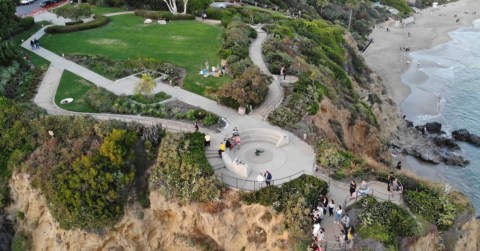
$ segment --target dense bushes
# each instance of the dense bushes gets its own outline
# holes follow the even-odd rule
[[[139,10],[135,10],[134,13],[137,16],[139,16],[151,19],[162,20],[170,21],[181,20],[194,20],[195,16],[188,14],[177,14],[175,15],[168,11],[157,11]]]
[[[271,82],[271,78],[260,72],[258,68],[251,67],[247,69],[231,83],[227,83],[221,87],[217,94],[219,98],[221,103],[231,107],[237,108],[240,106],[246,107],[247,106],[257,107],[259,105],[264,101],[268,93],[268,86]]]
[[[361,225],[358,231],[361,236],[365,238],[373,238],[390,245],[394,245],[398,236],[407,237],[415,236],[417,233],[417,225],[416,221],[406,210],[395,204],[389,201],[382,202],[378,202],[372,197],[365,197],[358,202],[364,211],[359,215],[359,219]]]
[[[163,139],[159,149],[156,164],[152,170],[151,181],[159,187],[163,187],[168,193],[184,201],[195,201],[204,202],[215,201],[220,198],[222,185],[218,179],[213,175],[213,169],[208,162],[204,153],[204,134],[196,132],[183,134],[179,133],[169,134]]]
[[[220,57],[227,59],[228,64],[230,65],[236,62],[244,59],[247,60],[249,51],[250,38],[255,38],[256,34],[255,30],[244,23],[238,21],[234,21],[229,24],[226,28],[225,33],[223,39],[222,47],[220,51]],[[236,76],[243,72],[239,70],[231,73]]]
[[[426,220],[437,225],[438,228],[442,230],[447,230],[454,222],[456,215],[456,210],[455,206],[446,195],[440,192],[425,187],[421,187],[418,191],[405,190],[403,194],[405,202],[412,211],[422,216]]]
[[[380,3],[386,5],[393,7],[401,12],[405,14],[412,12],[411,8],[408,5],[406,1],[400,0],[381,0]]]
[[[45,30],[46,33],[54,34],[55,33],[67,33],[85,30],[94,29],[105,25],[109,23],[111,21],[108,17],[100,15],[101,16],[98,16],[92,21],[86,23],[74,24],[76,25],[62,26],[56,25],[47,27]]]
[[[267,206],[272,206],[275,211],[284,213],[287,227],[293,231],[309,231],[311,226],[311,218],[309,215],[311,211],[311,207],[316,201],[318,194],[322,194],[324,195],[328,193],[328,184],[325,182],[313,176],[303,175],[298,178],[283,184],[279,187],[273,186],[267,186],[258,191],[242,195],[242,200],[249,204],[254,203],[258,203]]]
[[[98,112],[109,113],[132,114],[144,115],[162,118],[167,118],[184,119],[201,122],[204,126],[209,126],[217,123],[219,118],[214,114],[201,109],[194,109],[182,110],[174,105],[154,103],[152,104],[145,104],[139,103],[123,95],[118,96],[100,87],[94,87],[86,93],[84,98],[87,103]],[[189,113],[197,111],[197,110],[202,111],[203,116],[189,116]]]

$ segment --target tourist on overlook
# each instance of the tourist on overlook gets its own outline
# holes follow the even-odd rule
[[[225,150],[226,145],[225,144],[223,141],[220,145],[218,152],[221,157],[222,154]]]
[[[368,195],[369,189],[366,181],[364,180],[361,185],[358,192],[358,196],[364,195]]]
[[[267,170],[264,174],[265,182],[266,180],[266,185],[270,185],[271,183],[272,177],[271,173]]]
[[[333,216],[334,214],[335,204],[333,199],[331,199],[331,200],[328,204],[328,206],[329,216]]]
[[[317,223],[313,225],[313,230],[312,232],[313,238],[316,238],[320,232],[320,225],[321,224]]]
[[[339,205],[336,210],[335,215],[335,219],[334,224],[336,224],[340,223],[340,221],[342,217],[343,212],[342,208],[343,207]]]
[[[344,245],[345,244],[345,240],[347,237],[343,229],[342,229],[339,235],[336,236],[337,241],[340,243],[340,247],[341,249]]]
[[[205,138],[204,145],[205,147],[209,147],[210,145],[211,136],[208,134],[206,134],[204,138]]]
[[[348,233],[348,231],[350,227],[351,222],[349,217],[348,214],[345,214],[341,220],[341,223],[343,227],[344,232],[347,233]]]
[[[354,180],[352,180],[350,184],[350,195],[353,200],[354,196],[356,190],[356,186],[357,186]]]
[[[239,136],[239,131],[237,127],[236,126],[233,130],[233,131],[232,135],[235,136]]]
[[[194,123],[195,132],[198,132],[199,131],[199,127],[197,122]]]
[[[260,185],[260,188],[265,180],[263,174],[262,175],[261,171],[257,177],[257,180]]]
[[[313,220],[314,224],[318,223],[319,225],[321,222],[321,217],[320,213],[321,214],[323,210],[319,207],[318,207],[314,209],[313,214]]]
[[[390,173],[387,178],[388,180],[388,184],[387,189],[390,193],[391,189],[393,182],[395,179],[393,172],[390,172]]]
[[[325,196],[324,195],[321,201],[323,209],[323,214],[325,215],[327,213],[327,209],[329,201],[327,197]]]

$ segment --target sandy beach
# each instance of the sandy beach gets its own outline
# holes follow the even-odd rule
[[[404,102],[403,107],[413,107],[422,114],[436,114],[438,111],[438,105],[439,98],[433,94],[426,92],[419,91],[414,93],[407,99],[410,93],[410,89],[408,85],[403,84],[401,78],[402,74],[408,70],[408,74],[403,75],[411,83],[420,84],[428,79],[427,75],[417,68],[416,62],[413,63],[408,54],[403,48],[407,47],[410,48],[410,52],[429,49],[446,42],[450,40],[448,33],[463,27],[472,26],[472,21],[476,19],[480,19],[480,0],[458,0],[460,1],[438,6],[439,7],[435,9],[431,7],[413,15],[415,19],[414,23],[410,24],[404,28],[396,28],[394,20],[387,21],[373,30],[371,36],[373,42],[363,55],[371,69],[381,77],[390,97],[400,106]]]

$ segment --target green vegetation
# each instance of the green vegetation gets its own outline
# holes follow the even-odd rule
[[[14,237],[12,241],[11,248],[12,251],[27,251],[31,250],[31,239],[26,233],[22,232],[17,232]]]
[[[84,97],[87,92],[95,86],[91,83],[75,74],[68,71],[64,71],[57,90],[55,97],[55,103],[61,108],[67,110],[79,112],[89,112],[93,113],[97,111],[89,105],[86,101]],[[61,100],[67,98],[72,98],[75,100],[71,103],[67,104],[61,104]]]
[[[125,11],[124,9],[116,7],[105,7],[94,5],[96,6],[91,6],[92,15],[93,14],[98,15],[102,15],[112,13],[122,12]]]
[[[137,16],[141,16],[142,17],[157,20],[175,21],[184,20],[195,20],[195,16],[188,14],[179,14],[175,15],[168,11],[155,11],[139,10],[135,10],[134,14]]]
[[[53,8],[52,12],[59,16],[70,19],[74,21],[78,21],[84,18],[90,17],[92,13],[90,4],[66,4],[62,6],[54,9]]]
[[[146,104],[153,104],[161,102],[170,98],[171,98],[171,96],[163,92],[160,92],[148,97],[147,97],[143,95],[136,95],[126,96],[130,99],[135,101],[139,103]]]
[[[293,232],[302,231],[307,233],[310,229],[312,224],[312,220],[310,216],[312,206],[318,198],[318,194],[326,195],[328,192],[328,184],[325,182],[313,176],[303,175],[298,178],[283,184],[279,187],[275,186],[267,186],[258,191],[244,194],[242,198],[247,204],[258,203],[267,206],[272,206],[275,211],[285,214],[285,222],[288,228]]]
[[[393,7],[398,10],[404,14],[408,14],[412,12],[412,10],[408,5],[406,1],[400,0],[381,0],[380,3],[386,5]]]
[[[42,45],[58,54],[64,53],[68,55],[77,54],[100,55],[116,61],[126,60],[130,58],[147,57],[156,59],[162,62],[168,62],[185,69],[187,74],[184,81],[183,87],[188,90],[205,95],[207,88],[217,88],[230,79],[227,75],[217,78],[212,77],[204,78],[198,74],[199,69],[204,68],[207,59],[212,67],[220,64],[220,59],[217,54],[220,44],[220,28],[194,21],[184,21],[172,22],[167,25],[143,25],[143,18],[131,15],[111,16],[112,23],[99,29],[67,34],[46,35],[41,39]]]
[[[206,158],[204,151],[204,133],[183,133],[167,134],[163,139],[160,146],[155,167],[152,169],[151,182],[167,191],[168,194],[184,201],[213,202],[220,198],[223,185],[214,175],[213,170]]]
[[[41,146],[42,151],[46,151],[50,147],[58,148],[56,159],[49,167],[44,160],[34,160],[30,157],[29,161],[34,162],[37,168],[42,171],[38,175],[40,186],[49,203],[52,214],[64,229],[80,228],[85,229],[96,229],[113,225],[123,213],[123,206],[135,173],[132,163],[134,157],[133,146],[137,139],[134,133],[114,128],[111,133],[103,139],[101,145],[98,144],[98,136],[78,138],[72,138],[71,145],[67,143],[62,144],[53,139]],[[89,144],[85,151],[82,144]]]
[[[48,33],[52,34],[59,33],[69,33],[93,29],[106,25],[111,21],[108,17],[99,15],[101,16],[98,16],[92,21],[86,23],[80,22],[74,22],[69,25],[65,26],[59,25],[50,26],[45,29],[45,32]]]
[[[370,169],[363,159],[346,150],[342,150],[338,145],[331,143],[326,140],[321,140],[317,145],[317,164],[323,167],[325,167],[333,170],[331,177],[335,179],[341,180],[350,177],[354,177],[364,173]]]
[[[408,211],[393,203],[388,201],[382,202],[378,202],[372,197],[368,196],[361,199],[358,203],[364,211],[358,216],[361,224],[357,232],[364,238],[371,238],[379,241],[391,246],[396,246],[396,240],[397,236],[406,237],[416,236],[417,232],[417,224],[415,219],[410,215]]]
[[[85,94],[84,99],[88,105],[98,112],[107,113],[132,114],[137,114],[163,118],[185,119],[202,123],[206,126],[209,126],[217,123],[219,118],[214,114],[201,109],[190,108],[186,105],[182,107],[178,107],[170,104],[161,104],[157,103],[145,104],[139,103],[123,95],[118,96],[101,87],[95,87],[92,88]]]

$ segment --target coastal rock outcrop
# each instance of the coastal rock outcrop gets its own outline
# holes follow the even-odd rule
[[[442,124],[441,124],[437,122],[429,122],[431,123],[426,123],[425,126],[428,133],[433,134],[441,134],[443,133],[441,129],[442,129]]]
[[[452,132],[452,137],[456,140],[467,142],[472,144],[476,146],[480,146],[480,136],[471,133],[466,129],[459,129],[461,130],[456,130]]]
[[[444,137],[433,137],[432,140],[436,145],[443,148],[447,148],[455,150],[460,150],[460,147],[453,139]]]
[[[430,163],[439,164],[443,162],[449,165],[465,167],[471,162],[464,159],[463,156],[457,154],[453,152],[447,151],[442,151],[442,149],[428,147],[424,146],[416,145],[414,146],[410,146],[402,149],[403,153],[419,158]]]

